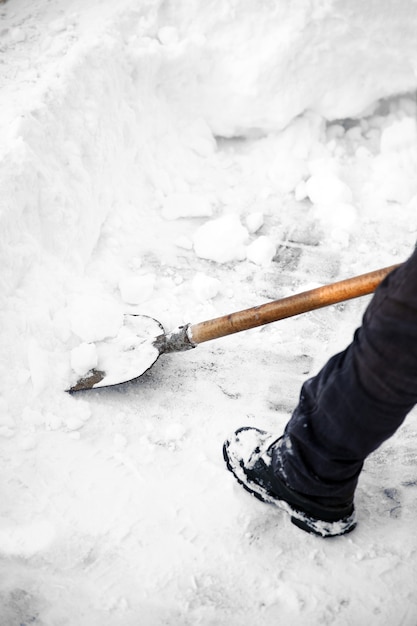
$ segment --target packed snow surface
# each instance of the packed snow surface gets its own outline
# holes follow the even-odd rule
[[[246,424],[280,434],[297,402],[300,387],[333,353],[347,346],[368,301],[356,300],[211,342],[184,353],[163,354],[137,382],[72,394],[65,391],[94,367],[117,371],[106,383],[135,374],[143,359],[157,360],[156,348],[145,340],[147,354],[130,360],[139,344],[124,334],[126,316],[147,315],[169,331],[405,260],[417,240],[417,46],[417,4],[411,0],[261,2],[254,0],[119,1],[9,0],[1,6],[0,192],[0,357],[0,626],[240,626],[248,624],[416,626],[417,533],[417,411],[413,411],[399,431],[367,460],[356,495],[358,526],[352,535],[324,542],[293,527],[285,514],[250,497],[225,469],[221,445],[230,432]],[[121,362],[116,363],[107,348],[122,340]]]

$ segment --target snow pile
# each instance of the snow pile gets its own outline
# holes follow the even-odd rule
[[[306,110],[313,110],[329,119],[340,119],[361,114],[379,98],[413,90],[416,86],[417,55],[414,43],[414,36],[417,20],[417,9],[413,0],[408,0],[396,7],[388,0],[373,0],[364,7],[361,1],[330,0],[318,3],[303,1],[296,4],[288,0],[272,3],[247,2],[243,10],[231,1],[216,0],[208,5],[195,0],[179,5],[169,3],[161,17],[163,24],[176,29],[176,40],[170,42],[169,50],[177,55],[175,66],[177,73],[164,71],[162,89],[176,110],[186,107],[191,115],[197,109],[216,135],[229,136],[246,135],[284,128],[292,119]]]
[[[417,141],[415,96],[411,93],[378,103],[379,98],[416,89],[416,4],[407,0],[393,11],[392,3],[326,2],[273,3],[190,0],[182,3],[123,0],[88,3],[40,0],[29,8],[11,0],[3,8],[0,189],[1,334],[0,339],[0,459],[2,480],[0,534],[0,623],[74,626],[188,624],[231,626],[248,622],[305,624],[342,623],[415,624],[415,458],[416,430],[411,419],[396,437],[369,460],[358,493],[359,526],[352,538],[328,544],[303,536],[282,515],[246,497],[225,472],[220,448],[228,432],[248,422],[280,433],[294,405],[302,382],[336,350],[345,346],[359,321],[365,302],[347,304],[208,344],[183,354],[163,355],[138,384],[71,395],[64,390],[95,367],[107,370],[102,385],[137,376],[159,357],[157,350],[135,325],[137,312],[156,318],[169,330],[405,259],[417,239]],[[154,337],[162,332],[160,324],[149,321]],[[114,341],[121,349],[121,360],[114,362]]]

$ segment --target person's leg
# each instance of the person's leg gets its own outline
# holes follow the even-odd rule
[[[353,341],[345,351],[333,357],[318,374],[303,385],[299,403],[285,430],[283,439],[273,452],[273,469],[294,489],[309,496],[330,498],[335,502],[345,502],[352,498],[365,458],[398,429],[407,414],[417,402],[417,251],[406,262],[389,275],[377,290],[365,313],[362,326],[356,331]]]
[[[299,403],[287,425],[283,437],[278,438],[253,428],[241,428],[224,444],[224,456],[228,467],[243,486],[263,501],[274,503],[288,511],[293,522],[305,530],[324,536],[347,533],[355,527],[353,497],[359,475],[366,457],[395,432],[417,401],[417,251],[408,261],[388,276],[378,288],[365,313],[362,326],[356,331],[352,344],[343,352],[331,358],[321,371],[303,385]]]

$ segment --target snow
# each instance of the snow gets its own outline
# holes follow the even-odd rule
[[[313,175],[306,181],[305,186],[307,195],[313,204],[333,205],[334,203],[343,202],[348,203],[352,201],[352,194],[350,188],[342,181],[335,176],[317,175]]]
[[[154,316],[167,331],[404,260],[417,240],[416,2],[311,2],[237,3],[233,0],[167,2],[94,0],[86,2],[8,0],[1,8],[0,194],[0,379],[0,626],[118,626],[283,624],[362,624],[415,626],[417,619],[416,460],[417,430],[414,410],[398,433],[367,460],[357,491],[358,528],[348,537],[325,541],[302,533],[280,512],[249,497],[226,471],[221,452],[224,439],[239,426],[252,425],[280,434],[295,405],[302,382],[349,341],[368,299],[357,300],[207,343],[187,352],[159,355],[150,341],[134,342],[125,327],[127,313]],[[105,366],[120,376],[131,377],[155,362],[138,382],[73,394],[65,392],[94,361]],[[113,339],[124,344],[121,362],[113,364]]]
[[[72,369],[81,377],[97,366],[98,361],[96,345],[93,343],[81,343],[80,345],[72,349],[70,356]]]
[[[248,230],[251,234],[255,233],[263,226],[264,222],[264,217],[263,213],[259,211],[260,212],[253,212],[247,215],[245,221],[246,226]]]
[[[206,197],[195,194],[176,193],[169,196],[163,201],[163,205],[162,216],[167,219],[177,219],[183,217],[198,217],[211,216],[213,213],[213,209],[210,200]]]
[[[204,302],[211,299],[215,298],[218,294],[221,289],[221,284],[219,280],[202,272],[198,272],[192,280],[192,288],[198,300]]]
[[[139,304],[150,299],[154,291],[156,280],[156,276],[153,272],[141,275],[127,275],[122,277],[119,284],[119,287],[122,300],[126,303],[135,304]]]
[[[272,240],[272,239],[265,235],[261,235],[250,244],[247,247],[246,254],[248,259],[253,262],[259,265],[267,265],[271,263],[275,254],[276,250],[276,246]]]
[[[72,332],[84,342],[94,342],[115,336],[122,325],[123,321],[123,310],[119,303],[109,298],[98,297],[90,294],[85,294],[82,296],[77,296],[70,304],[69,318]]]
[[[245,244],[248,239],[249,234],[246,228],[242,225],[238,216],[234,214],[229,214],[207,222],[198,228],[193,237],[194,251],[198,257],[214,261],[218,263],[226,263],[238,260],[242,260],[246,257]]]
[[[89,378],[92,373],[95,377],[95,370],[102,374],[98,380],[94,379],[94,384],[90,384],[89,388],[98,388],[130,381],[140,376],[153,365],[161,353],[155,343],[157,338],[163,334],[163,328],[159,322],[148,316],[127,314],[117,330],[109,340],[97,341],[94,345],[94,354],[87,353],[86,344],[82,344],[71,351],[71,364],[73,371],[78,375],[67,388],[72,389],[80,379]],[[85,367],[91,358],[90,367]]]

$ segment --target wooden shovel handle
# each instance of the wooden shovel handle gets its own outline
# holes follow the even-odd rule
[[[192,343],[196,345],[211,340],[263,325],[330,305],[373,293],[385,277],[400,265],[393,265],[388,267],[294,295],[278,300],[189,326],[188,331]]]

